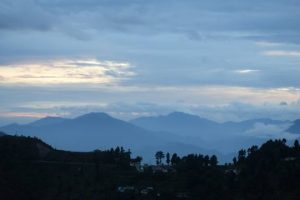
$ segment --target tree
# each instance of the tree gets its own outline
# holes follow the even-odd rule
[[[237,164],[237,160],[235,156],[233,159],[233,164],[236,165]]]
[[[178,164],[178,163],[180,160],[179,156],[175,153],[174,153],[171,158],[171,163],[173,166],[177,164]]]
[[[118,145],[115,150],[115,151],[118,155],[120,153],[120,149]]]
[[[248,155],[248,156],[255,153],[258,149],[258,146],[255,145],[250,148],[249,147],[247,151]]]
[[[246,156],[246,150],[242,149],[238,152],[238,160],[240,161],[244,161],[244,160]]]
[[[214,155],[212,155],[210,159],[210,165],[212,166],[216,166],[218,163],[217,157]]]
[[[209,165],[210,159],[208,155],[207,155],[205,156],[204,157],[204,166],[207,167]]]
[[[169,151],[166,155],[166,162],[168,166],[170,163],[170,154]]]
[[[294,148],[298,149],[299,147],[299,141],[297,140],[295,140],[294,144]]]
[[[155,155],[156,161],[156,162],[158,165],[162,164],[162,160],[165,156],[163,152],[162,151],[158,151],[158,153],[157,151]]]
[[[144,159],[140,156],[137,156],[135,160],[138,162],[140,162]]]
[[[283,145],[284,143],[285,145],[287,141],[284,137],[282,140]]]

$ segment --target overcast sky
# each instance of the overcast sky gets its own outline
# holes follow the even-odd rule
[[[300,117],[300,0],[294,0],[187,0],[183,1],[167,0],[113,0],[0,0],[0,125],[12,122],[23,122],[49,115],[71,117],[93,111],[102,111],[122,119],[130,119],[141,116],[165,114],[176,110],[196,114],[219,121],[238,120],[261,117],[292,120]]]

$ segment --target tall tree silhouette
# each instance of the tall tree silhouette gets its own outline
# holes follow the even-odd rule
[[[166,157],[166,161],[167,165],[170,165],[170,154],[171,153],[167,152]]]
[[[210,159],[210,165],[213,166],[217,166],[218,162],[216,155],[212,155]]]
[[[162,160],[165,156],[163,152],[161,151],[157,151],[155,155],[156,161],[156,162],[158,165],[162,164]]]
[[[179,156],[175,153],[174,153],[171,158],[171,163],[173,166],[177,164],[180,160]]]

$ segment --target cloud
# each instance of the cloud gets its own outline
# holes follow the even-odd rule
[[[291,124],[289,123],[279,125],[267,124],[260,123],[256,123],[253,128],[244,132],[244,134],[249,136],[254,137],[266,139],[276,139],[274,138],[280,139],[284,138],[289,139],[295,139],[299,137],[298,135],[292,134],[285,132]]]
[[[300,51],[291,51],[277,50],[274,50],[270,51],[265,51],[264,50],[263,55],[277,57],[297,57],[297,58],[299,57],[300,59]]]
[[[0,114],[0,118],[38,118],[36,119],[43,118],[48,116],[59,117],[64,116],[67,114],[65,113],[49,113],[33,112],[3,112],[1,113]]]
[[[4,113],[52,113],[63,114],[67,113],[71,117],[90,112],[106,112],[116,117],[123,119],[131,119],[137,116],[144,116],[164,114],[175,111],[187,112],[218,121],[226,121],[230,120],[237,121],[255,118],[273,118],[283,120],[293,120],[300,117],[300,105],[298,101],[300,98],[300,90],[296,88],[278,88],[266,89],[220,86],[202,86],[170,87],[162,86],[158,87],[148,86],[141,86],[103,85],[95,87],[80,85],[73,86],[44,88],[42,87],[0,87],[1,93],[1,98],[0,107],[5,110],[0,111]],[[285,101],[285,106],[280,105]]]
[[[95,59],[90,59],[88,60],[54,60],[41,62],[23,63],[19,64],[9,65],[0,66],[0,71],[1,77],[0,84],[4,85],[11,84],[16,84],[35,85],[39,86],[43,85],[46,86],[66,84],[113,84],[130,77],[136,75],[130,71],[130,67],[131,67],[129,63],[124,63],[108,61],[103,62]]]
[[[52,15],[46,10],[40,7],[35,1],[31,0],[26,1],[12,0],[2,0],[0,3],[0,30],[33,30],[46,31],[51,30],[52,26],[56,23],[57,18],[53,15]]]
[[[257,46],[264,47],[274,47],[281,46],[284,44],[280,43],[266,41],[259,41],[255,43]]]
[[[79,39],[88,32],[94,30],[99,32],[108,31],[145,35],[154,35],[164,33],[179,33],[195,39],[214,35],[219,36],[225,32],[229,33],[228,35],[238,32],[242,35],[266,37],[268,41],[272,40],[272,34],[280,32],[279,35],[288,34],[294,35],[299,32],[299,3],[294,0],[287,0],[287,3],[279,0],[269,0],[261,1],[257,0],[251,2],[231,0],[223,2],[217,0],[207,1],[202,0],[180,1],[169,0],[163,1],[154,0],[149,2],[132,0],[114,2],[89,0],[87,1],[78,0],[70,2],[66,0],[59,1],[43,0],[30,0],[25,2],[21,0],[2,0],[0,4],[0,29],[7,30],[25,29],[34,30],[58,30]],[[283,42],[289,38],[280,37]]]
[[[127,60],[137,66],[135,70],[140,75],[131,78],[129,82],[133,85],[137,84],[160,85],[220,85],[250,87],[300,87],[298,64],[290,60],[267,58],[261,55],[262,48],[270,48],[280,44],[282,48],[298,51],[298,42],[293,40],[298,39],[299,31],[299,3],[289,0],[287,4],[278,0],[257,1],[251,3],[243,1],[230,0],[222,3],[218,0],[206,1],[182,1],[167,0],[162,2],[157,0],[149,1],[130,0],[122,2],[115,2],[88,0],[89,1],[76,0],[71,2],[64,0],[59,1],[41,0],[30,0],[25,2],[20,0],[5,0],[0,3],[0,13],[4,13],[1,19],[11,26],[0,27],[0,62],[10,63],[16,60],[79,57],[90,57],[102,60]],[[116,77],[125,75],[116,71],[107,70],[106,75]],[[262,74],[248,71],[238,71],[233,74],[234,70],[261,70]],[[246,69],[240,69],[236,66],[246,66]],[[237,76],[242,73],[246,76]],[[39,23],[46,27],[40,27]]]
[[[260,72],[260,70],[250,69],[239,69],[241,70],[236,70],[233,72],[240,74],[250,74],[258,72]]]
[[[300,98],[299,63],[295,58],[299,58],[300,4],[298,0],[260,0],[248,1],[230,0],[226,1],[214,0],[209,1],[201,0],[182,1],[170,0],[161,1],[157,0],[149,1],[131,0],[121,1],[77,0],[0,0],[0,106],[9,112],[32,112],[42,106],[38,112],[45,113],[65,112],[58,109],[69,109],[71,114],[95,109],[110,112],[128,118],[139,113],[143,115],[178,110],[198,113],[221,120],[228,118],[237,120],[261,115],[274,116],[284,113],[283,117],[293,118],[298,115],[291,107],[291,102],[295,102]],[[277,105],[282,101],[286,102],[285,110],[272,111],[265,103]],[[76,58],[98,58],[95,60],[80,60]],[[45,102],[37,104],[30,108],[31,102]],[[98,107],[96,103],[109,105]],[[58,96],[60,101],[65,107],[57,102]],[[243,105],[235,104],[231,102],[238,102]],[[112,60],[111,64],[104,60]],[[19,105],[27,104],[26,108]]]
[[[250,119],[264,118],[268,118],[280,120],[294,120],[300,118],[299,111],[300,113],[300,107],[299,100],[295,100],[286,104],[285,106],[280,105],[280,103],[267,103],[267,102],[259,104],[254,104],[242,102],[233,102],[226,104],[222,105],[210,106],[194,106],[191,112],[197,113],[202,116],[205,116],[211,119],[222,122],[230,120],[233,121],[238,121]]]

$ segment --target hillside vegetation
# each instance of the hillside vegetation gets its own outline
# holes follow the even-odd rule
[[[39,200],[62,199],[168,199],[226,199],[230,200],[281,199],[299,199],[300,191],[300,147],[297,140],[293,146],[288,146],[285,140],[266,141],[261,147],[253,146],[246,150],[240,150],[237,157],[233,158],[233,162],[222,165],[218,165],[217,157],[198,154],[191,154],[181,157],[160,151],[156,152],[157,165],[153,166],[145,165],[139,168],[137,164],[141,161],[141,157],[131,158],[131,152],[120,147],[104,151],[96,150],[92,152],[73,152],[57,150],[37,138],[4,135],[0,139],[0,193],[1,199],[35,199]]]

